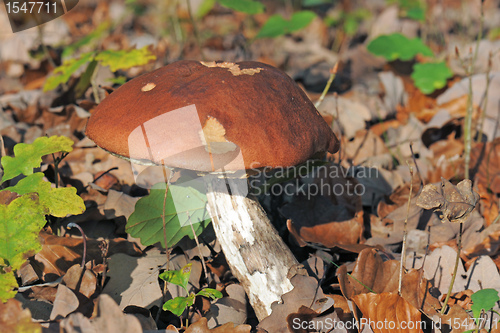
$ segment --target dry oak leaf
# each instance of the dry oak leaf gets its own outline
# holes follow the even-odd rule
[[[349,277],[347,274],[347,268],[344,264],[337,270],[337,274],[342,292],[347,299],[351,299],[355,295],[371,292],[379,293],[386,292],[391,292],[397,290],[398,286],[399,270],[399,262],[395,260],[384,261],[378,250],[373,248],[369,248],[361,251],[357,259],[355,267]]]
[[[64,275],[71,266],[81,263],[83,251],[83,242],[81,238],[61,237],[49,234],[45,232],[40,232],[39,238],[42,244],[42,250],[35,255],[34,260],[30,258],[30,264],[38,268],[42,273],[42,278],[47,281],[47,276],[53,280],[57,277]],[[108,253],[108,257],[116,253],[124,253],[133,256],[138,256],[142,253],[135,245],[121,238],[118,238],[110,241]],[[102,263],[102,252],[99,247],[100,241],[87,238],[87,251],[86,262],[94,260],[98,263]]]
[[[0,332],[20,332],[41,333],[42,329],[39,323],[32,322],[31,311],[27,309],[23,309],[21,302],[15,299],[10,299],[5,303],[0,302]]]
[[[350,245],[362,242],[363,224],[363,216],[361,196],[356,191],[358,181],[354,178],[347,176],[348,170],[334,164],[322,166],[306,177],[312,182],[311,193],[313,188],[317,191],[317,195],[302,193],[294,198],[291,202],[283,206],[280,211],[284,216],[291,220],[287,225],[290,231],[295,237],[300,246],[304,246],[306,242],[318,244],[331,248],[340,245]]]
[[[131,333],[142,332],[142,328],[138,319],[132,315],[124,314],[116,303],[107,295],[103,294],[99,296],[97,303],[97,315],[95,318],[89,319],[78,312],[70,315],[60,323],[60,331],[66,333],[89,332],[110,332]]]
[[[360,329],[363,329],[363,323],[367,324],[370,323],[371,328],[376,333],[384,333],[407,332],[413,333],[422,332],[423,323],[421,321],[421,314],[418,309],[413,306],[395,292],[387,292],[379,294],[369,293],[356,295],[352,298],[362,313],[365,320],[361,319],[361,325]]]
[[[258,327],[270,333],[287,333],[291,331],[290,327],[287,323],[287,319],[290,314],[297,313],[302,306],[306,307],[320,315],[333,305],[333,299],[329,299],[324,295],[315,278],[301,275],[296,275],[290,280],[294,287],[291,291],[283,295],[281,304],[274,302],[271,306],[272,311],[271,315],[262,320]],[[322,316],[321,319],[331,321],[333,318]]]
[[[478,170],[475,177],[475,180],[482,184],[495,193],[500,193],[500,138],[496,138],[495,140],[486,144],[486,148],[483,144],[478,144],[471,152],[471,165],[476,167]]]
[[[189,326],[184,333],[251,333],[251,325],[240,325],[236,326],[232,323],[227,323],[221,326],[211,329],[208,328],[207,323],[207,319],[203,317],[198,321]]]
[[[403,276],[401,292],[401,296],[414,307],[421,311],[430,318],[437,314],[441,307],[439,300],[430,293],[432,287],[431,282],[422,277],[422,270],[411,269],[405,274]]]
[[[417,200],[416,205],[425,209],[434,209],[443,213],[441,217],[443,222],[452,222],[463,223],[468,217],[479,201],[479,194],[473,190],[472,183],[468,178],[460,182],[455,186],[447,180],[441,177],[441,187],[439,188],[433,184],[429,184],[425,185]]]

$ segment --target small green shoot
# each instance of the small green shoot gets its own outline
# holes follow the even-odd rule
[[[240,0],[236,1],[232,0],[217,0],[221,5],[230,9],[248,14],[256,14],[263,13],[265,8],[261,2],[250,0]]]
[[[221,292],[211,288],[204,288],[196,293],[189,293],[188,287],[189,279],[191,274],[192,264],[188,264],[178,270],[168,271],[163,272],[159,276],[162,280],[182,287],[189,295],[185,297],[179,296],[164,303],[163,310],[171,312],[177,316],[181,316],[186,309],[194,304],[197,295],[213,299],[222,298],[222,294]]]
[[[399,33],[395,33],[390,35],[381,35],[370,42],[367,47],[368,51],[375,55],[384,57],[388,61],[400,60],[405,61],[412,60],[416,55],[421,54],[425,56],[433,57],[434,55],[432,51],[418,38],[410,39]]]
[[[481,314],[488,311],[492,310],[495,305],[500,299],[498,295],[498,291],[489,287],[488,289],[483,289],[478,291],[471,295],[471,299],[473,303],[471,307],[473,314],[474,319],[476,323],[477,329],[479,329]]]
[[[421,39],[417,38],[410,39],[398,33],[388,35],[383,35],[378,37],[369,43],[367,47],[368,51],[375,55],[383,57],[389,61],[399,60],[408,61],[412,59],[419,54],[429,57],[434,57],[433,52],[423,43]],[[431,94],[436,90],[445,87],[448,79],[454,75],[445,62],[430,62],[428,63],[418,63],[413,66],[413,71],[411,76],[417,88],[425,94]]]
[[[73,142],[68,138],[59,136],[37,138],[32,144],[19,143],[14,148],[15,157],[6,156],[2,157],[1,162],[4,172],[2,183],[22,174],[26,176],[14,186],[8,187],[0,191],[0,221],[2,221],[0,228],[0,301],[4,302],[15,296],[17,284],[15,273],[25,261],[29,257],[37,253],[42,248],[38,238],[39,233],[46,223],[45,215],[52,215],[58,217],[64,217],[69,214],[82,214],[86,209],[83,201],[76,193],[76,189],[71,187],[59,188],[53,188],[49,182],[43,180],[43,173],[38,172],[34,173],[33,169],[41,166],[42,156],[60,152],[67,153],[72,151]]]
[[[453,74],[445,62],[440,62],[438,63],[418,63],[413,66],[413,72],[411,76],[414,81],[416,87],[420,89],[424,94],[432,94],[435,90],[440,89],[446,86],[447,80],[453,76]]]
[[[95,61],[104,66],[109,66],[111,71],[124,70],[136,66],[144,65],[157,58],[149,50],[147,45],[141,49],[123,50],[118,51],[106,50],[98,52],[93,51],[81,54],[79,57],[65,61],[62,65],[56,68],[51,76],[47,80],[44,86],[44,91],[52,90],[61,84],[67,83],[71,76],[84,65],[89,63]]]

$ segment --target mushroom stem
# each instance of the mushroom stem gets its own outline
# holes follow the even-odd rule
[[[207,182],[207,192],[208,208],[216,235],[232,273],[240,282],[244,288],[259,320],[263,319],[271,314],[271,304],[275,301],[280,302],[283,294],[294,288],[287,276],[290,268],[298,263],[296,259],[277,232],[256,199],[245,196],[246,192],[234,193],[243,188],[242,183],[235,183],[244,181],[244,187],[247,187],[246,180],[211,177]]]

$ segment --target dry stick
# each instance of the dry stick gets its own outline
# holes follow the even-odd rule
[[[410,210],[410,205],[413,187],[413,169],[409,164],[407,161],[411,177],[410,185],[410,189],[408,199],[407,212],[404,223],[403,236],[403,241],[402,254],[400,264],[400,270],[399,279],[398,294],[401,295],[402,283],[404,264],[406,261],[407,236],[407,228],[408,218]]]
[[[320,97],[316,103],[315,102],[315,107],[318,108],[321,104],[330,88],[332,83],[336,76],[338,69],[338,62],[336,62],[332,69],[330,71],[330,76],[324,89]]]
[[[480,41],[482,37],[482,33],[484,22],[484,8],[483,4],[484,0],[481,0],[480,30],[477,39],[476,43],[476,47],[473,55],[469,61],[469,66],[465,69],[468,77],[469,84],[467,104],[467,111],[465,119],[464,130],[464,150],[465,172],[465,178],[469,179],[470,154],[471,150],[472,126],[472,116],[473,110],[472,99],[473,95],[472,88],[472,78],[473,66],[476,60],[478,52],[479,46]]]
[[[479,111],[480,115],[479,118],[480,116],[479,125],[475,128],[479,127],[479,131],[478,134],[477,139],[482,141],[483,130],[484,122],[486,114],[486,110],[488,99],[488,92],[491,80],[491,76],[490,76],[492,65],[492,59],[493,55],[491,51],[489,54],[488,61],[488,65],[486,73],[486,86],[485,91],[482,102],[481,101]]]
[[[83,230],[78,224],[71,222],[72,223],[68,223],[67,228],[69,229],[75,227],[81,232],[83,239],[83,251],[81,267],[83,268],[85,267],[86,257],[86,253],[87,249],[86,248],[86,238],[85,234]]]
[[[187,212],[188,217],[190,226],[196,243],[199,251],[200,257],[202,264],[204,270],[205,278],[208,279],[208,273],[206,265],[204,259],[200,244],[192,223],[191,218],[189,214],[189,212]]]
[[[446,298],[445,298],[443,306],[440,313],[444,315],[447,305],[449,298],[450,298],[453,287],[457,273],[459,263],[462,244],[463,223],[460,223],[460,228],[457,240],[457,253],[454,270]]]

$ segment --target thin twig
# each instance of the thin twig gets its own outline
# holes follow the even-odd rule
[[[444,301],[444,303],[440,313],[441,313],[443,316],[446,310],[448,301],[451,295],[453,287],[457,273],[458,267],[460,260],[460,256],[462,244],[463,223],[460,223],[460,228],[457,240],[457,253],[454,270],[448,291],[448,292]]]
[[[398,294],[401,295],[402,285],[403,272],[404,268],[404,264],[406,260],[407,237],[407,229],[408,219],[410,211],[410,204],[412,195],[413,185],[413,169],[411,165],[407,162],[409,168],[410,176],[411,174],[410,189],[408,199],[407,212],[404,223],[403,236],[403,242],[401,258],[400,265],[399,284],[398,289]]]
[[[199,241],[193,226],[192,223],[191,218],[189,214],[189,212],[187,212],[190,226],[194,237],[194,239],[197,245],[197,247],[199,251],[200,257],[202,264],[204,270],[205,278],[208,279],[208,271],[205,262],[204,258]]]
[[[315,107],[318,108],[321,104],[329,90],[334,79],[335,79],[338,69],[338,62],[336,62],[332,69],[330,71],[330,75],[326,85],[320,97],[316,103],[315,102]]]
[[[72,223],[68,223],[67,228],[69,229],[75,227],[80,231],[83,238],[83,251],[81,267],[83,268],[85,267],[86,257],[87,248],[86,245],[86,238],[85,234],[83,230],[78,224],[71,222]]]

